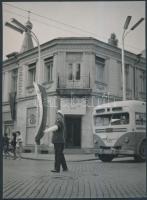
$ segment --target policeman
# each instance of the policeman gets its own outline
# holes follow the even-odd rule
[[[60,167],[62,164],[63,171],[68,171],[67,165],[66,162],[63,151],[64,149],[64,145],[65,141],[64,137],[65,129],[64,116],[61,110],[58,110],[56,116],[56,120],[55,125],[49,128],[44,131],[45,133],[53,131],[52,142],[54,144],[55,158],[54,169],[50,171],[53,172],[59,173],[60,171]]]

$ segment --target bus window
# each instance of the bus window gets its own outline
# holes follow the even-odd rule
[[[136,125],[146,125],[146,117],[145,113],[141,113],[137,112],[135,114],[135,119]]]
[[[99,115],[94,117],[95,121],[94,119],[95,123],[95,126],[108,126],[110,123],[111,115]]]
[[[94,117],[95,125],[96,126],[108,126],[111,122],[111,125],[119,125],[128,124],[129,122],[129,114],[127,113],[118,113],[114,114],[100,115],[98,115]]]
[[[113,110],[111,111],[122,111],[122,107],[115,107],[111,109]]]
[[[119,125],[128,124],[129,122],[129,114],[127,113],[116,113],[118,114],[113,114],[111,120],[111,125]]]
[[[105,109],[100,109],[96,110],[96,113],[101,113],[105,112]]]

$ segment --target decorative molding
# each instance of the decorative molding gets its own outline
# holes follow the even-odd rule
[[[31,100],[35,100],[36,99],[36,95],[34,94],[31,96],[27,96],[18,98],[18,102],[27,101]]]
[[[41,84],[45,85],[49,85],[53,83],[54,81],[53,80],[48,82],[46,81]]]
[[[102,82],[100,82],[96,80],[95,82],[97,85],[101,85],[106,87],[108,85],[106,83]]]
[[[10,105],[8,101],[6,102],[2,102],[3,107],[4,106],[6,106]]]
[[[91,47],[95,46],[96,48],[98,47],[104,50],[104,51],[106,50],[110,52],[110,51],[114,54],[121,55],[121,49],[117,47],[114,47],[110,45],[109,44],[96,39],[91,37],[69,37],[65,38],[57,38],[47,42],[41,45],[41,52],[45,51],[47,48],[53,51],[53,49],[57,51],[62,47],[62,49],[64,44],[66,47],[66,49],[68,45],[70,48],[70,49],[78,45],[79,45],[81,50],[81,48],[85,49],[85,45],[86,45],[91,48]],[[23,59],[33,54],[37,54],[38,48],[36,47],[28,51],[18,55],[18,59]],[[126,51],[125,51],[127,55],[127,58],[132,59],[136,59],[136,55],[130,52]],[[17,60],[13,60],[14,63]],[[5,63],[9,61],[7,60],[6,60]],[[144,60],[146,59],[141,59]]]
[[[42,85],[44,85],[45,89],[50,89],[53,85],[54,81],[49,81],[51,82],[43,82]]]
[[[39,58],[34,58],[25,62],[23,62],[23,66],[24,64],[27,68],[30,64],[37,63],[38,59]]]
[[[31,86],[27,86],[26,88],[28,92],[29,93],[33,93],[34,91],[34,86],[32,84]]]

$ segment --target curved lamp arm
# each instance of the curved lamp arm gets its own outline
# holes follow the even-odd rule
[[[40,68],[41,64],[41,57],[40,48],[40,44],[38,39],[34,32],[30,31],[31,33],[32,38],[33,37],[37,44],[38,48],[38,66],[39,64],[38,69],[37,82],[39,82],[39,78],[38,78],[40,73],[39,72],[39,71],[41,67]]]

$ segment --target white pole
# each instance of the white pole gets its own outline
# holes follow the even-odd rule
[[[38,157],[38,146],[35,141],[35,157]]]
[[[40,74],[41,60],[40,46],[39,40],[38,39],[34,32],[31,31],[31,34],[35,41],[36,41],[38,49],[38,63],[37,74],[36,72],[37,76],[36,81],[38,84],[40,81],[40,77],[39,79]]]
[[[125,69],[125,57],[124,52],[125,54],[124,49],[124,42],[125,38],[128,33],[136,28],[144,19],[145,18],[142,18],[133,26],[132,27],[129,31],[125,33],[125,32],[128,28],[129,22],[130,24],[131,16],[127,16],[127,17],[124,27],[122,37],[122,78],[123,94],[123,100],[126,100],[126,84]]]
[[[34,32],[31,31],[31,34],[35,41],[36,41],[38,48],[38,66],[36,72],[37,72],[36,75],[37,73],[36,82],[39,83],[40,79],[39,77],[40,75],[41,60],[40,45],[39,40],[38,39]],[[38,146],[35,141],[35,157],[38,157]]]
[[[124,51],[124,44],[125,34],[124,36],[125,32],[125,29],[122,36],[122,85],[123,97],[123,101],[126,100],[126,83],[125,70],[125,66]]]

